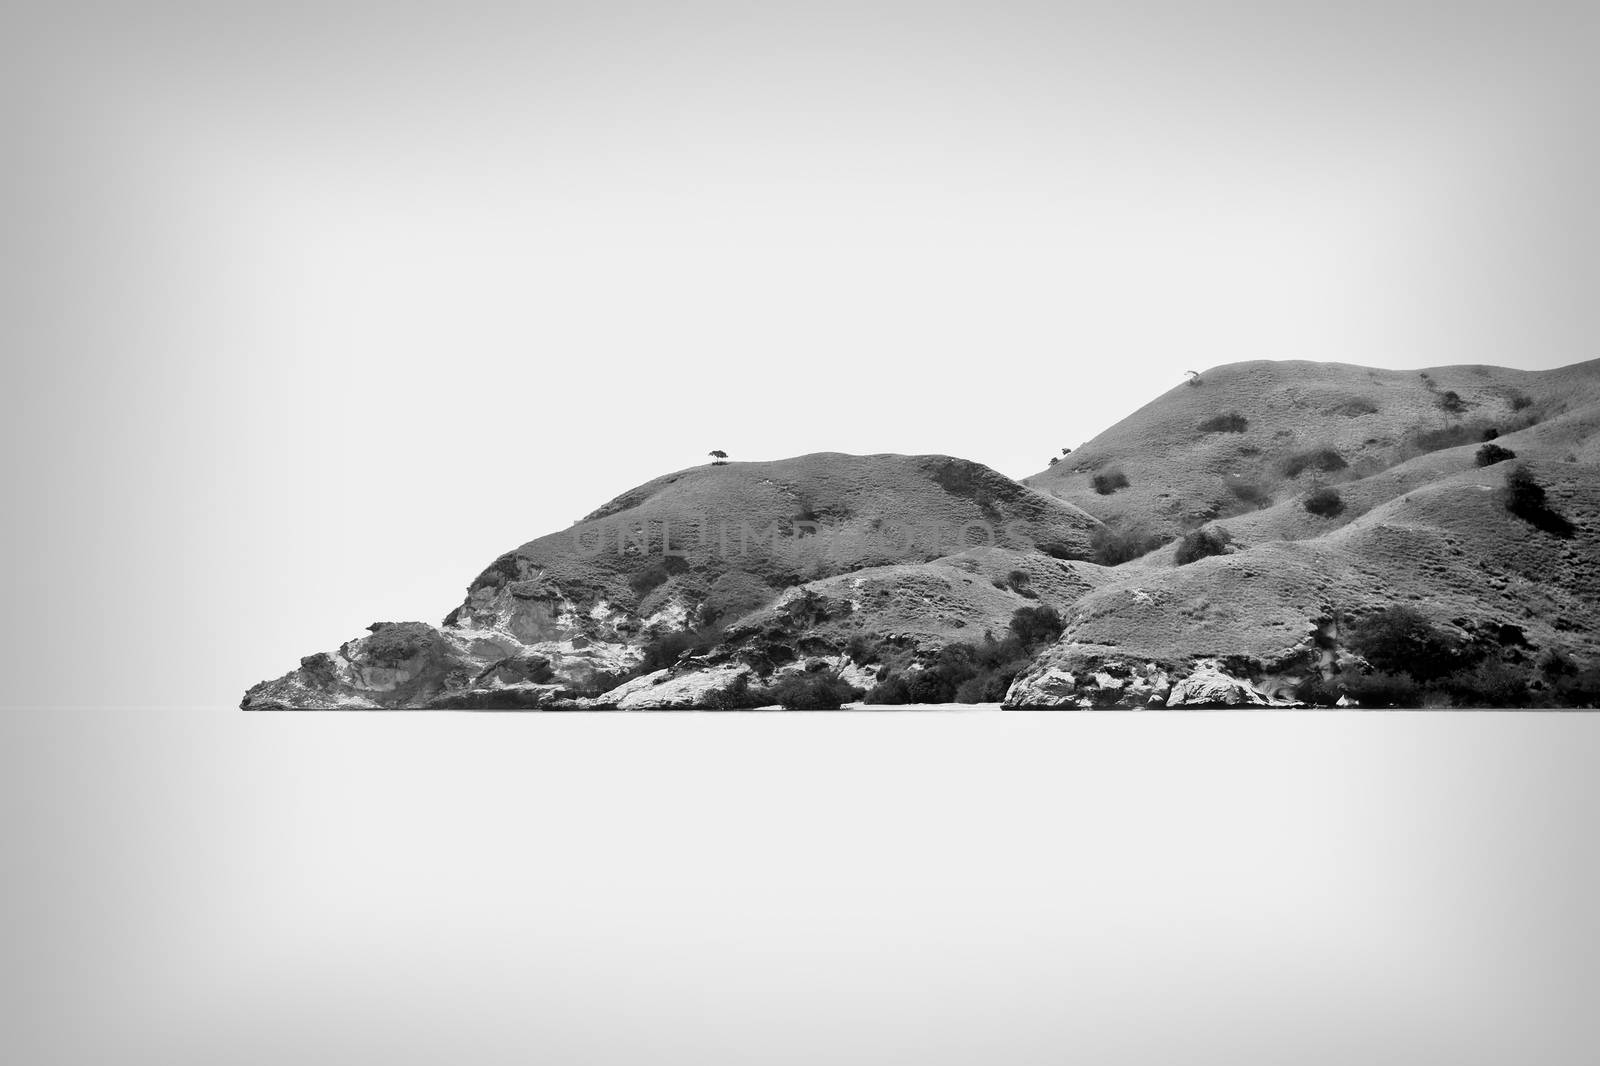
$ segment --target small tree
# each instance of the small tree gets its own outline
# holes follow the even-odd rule
[[[712,465],[725,465],[728,458],[728,453],[719,449],[709,451],[708,455],[713,459]]]
[[[1478,449],[1475,460],[1478,467],[1485,467],[1516,458],[1516,452],[1493,443],[1487,443]]]
[[[1344,511],[1344,504],[1338,490],[1331,487],[1320,487],[1311,492],[1302,503],[1307,512],[1322,517],[1335,517]]]
[[[1505,489],[1505,506],[1513,514],[1540,529],[1565,539],[1573,536],[1575,528],[1571,522],[1550,507],[1544,489],[1537,481],[1529,468],[1524,464],[1519,463],[1507,471]]]
[[[1097,494],[1104,495],[1110,495],[1122,488],[1128,487],[1130,483],[1126,475],[1118,468],[1092,476],[1092,485]]]
[[[1174,553],[1174,560],[1180,567],[1206,557],[1225,554],[1232,541],[1231,535],[1224,529],[1216,527],[1207,527],[1190,532],[1183,537]]]

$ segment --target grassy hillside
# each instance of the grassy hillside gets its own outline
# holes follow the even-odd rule
[[[718,463],[665,475],[616,497],[567,530],[525,543],[485,567],[441,625],[387,623],[247,693],[246,707],[747,706],[761,698],[819,707],[870,688],[882,699],[1000,699],[1017,706],[1267,703],[1358,694],[1368,703],[1421,698],[1450,701],[1600,700],[1600,360],[1538,373],[1472,365],[1400,372],[1333,364],[1254,362],[1219,367],[1177,386],[1024,484],[970,461],[943,456],[813,454],[769,463]],[[1371,635],[1406,632],[1451,669],[1418,679]]]
[[[1600,396],[1599,360],[1551,371],[1531,372],[1481,366],[1445,367],[1413,372],[1302,362],[1246,362],[1207,370],[1194,385],[1180,384],[1025,483],[1084,510],[1120,530],[1145,532],[1153,540],[1171,539],[1207,523],[1246,514],[1298,499],[1316,488],[1363,481],[1430,453],[1479,444],[1490,431],[1504,436],[1544,426],[1544,435],[1524,438],[1540,457],[1592,462],[1597,445],[1591,426]],[[1414,485],[1431,479],[1433,467],[1424,462],[1412,471]],[[1360,498],[1377,503],[1383,482],[1369,482]],[[1548,432],[1559,420],[1565,431]]]

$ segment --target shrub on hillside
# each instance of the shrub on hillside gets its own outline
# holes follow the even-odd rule
[[[677,556],[664,556],[629,575],[627,579],[629,585],[641,601],[657,588],[675,575],[683,573],[689,568],[686,560]]]
[[[1476,451],[1475,462],[1478,467],[1485,467],[1517,458],[1515,452],[1502,446],[1491,443],[1486,443]]]
[[[1059,637],[1064,624],[1054,607],[1022,607],[1014,612],[1006,635],[999,640],[987,631],[980,643],[952,643],[941,650],[933,660],[913,669],[887,675],[880,672],[880,681],[864,696],[867,703],[888,705],[993,702],[1002,700],[1011,683],[1030,663],[1041,648]]]
[[[1108,526],[1102,526],[1095,529],[1090,538],[1093,561],[1104,566],[1115,566],[1146,554],[1164,544],[1166,540],[1141,526],[1119,529]]]
[[[1110,495],[1122,488],[1128,487],[1130,483],[1128,477],[1121,471],[1115,469],[1094,475],[1092,479],[1092,486],[1099,495]]]
[[[1295,453],[1284,460],[1283,471],[1287,477],[1296,477],[1307,470],[1330,473],[1345,469],[1349,464],[1334,448],[1320,447]]]
[[[1373,613],[1355,623],[1347,640],[1348,645],[1363,657],[1377,672],[1408,674],[1420,682],[1435,680],[1467,665],[1469,651],[1465,642],[1440,629],[1414,608],[1394,606]]]
[[[1520,394],[1513,395],[1510,401],[1510,406],[1513,411],[1521,411],[1533,405],[1533,399],[1525,394]]]
[[[744,673],[736,677],[726,689],[714,691],[707,694],[703,702],[703,708],[711,710],[740,710],[766,706],[776,702],[771,692],[751,685],[749,673]]]
[[[1014,612],[1008,627],[1010,632],[1026,649],[1055,641],[1064,629],[1064,623],[1056,608],[1049,606],[1031,606],[1019,608]]]
[[[1446,391],[1439,398],[1437,403],[1440,408],[1451,414],[1458,414],[1463,413],[1469,405],[1454,391]]]
[[[1006,577],[1003,586],[1019,595],[1029,599],[1038,599],[1038,593],[1031,588],[1031,580],[1027,572],[1020,569],[1012,569]]]
[[[1200,423],[1198,428],[1203,432],[1213,433],[1220,432],[1240,433],[1245,431],[1248,427],[1248,420],[1236,411],[1216,416]]]
[[[846,653],[856,664],[867,665],[878,661],[880,656],[878,641],[865,634],[858,633],[850,638],[846,645]]]
[[[1377,404],[1364,398],[1359,398],[1348,401],[1333,408],[1330,413],[1347,417],[1356,417],[1376,413],[1379,409]]]
[[[1304,509],[1311,514],[1323,517],[1335,517],[1343,512],[1344,506],[1341,495],[1336,489],[1329,487],[1321,487],[1310,493],[1303,502]]]
[[[1565,539],[1573,536],[1575,529],[1572,523],[1549,506],[1545,490],[1537,481],[1528,467],[1520,463],[1508,470],[1504,493],[1505,505],[1511,513],[1544,531]]]
[[[710,650],[720,640],[720,634],[712,628],[683,630],[666,633],[647,642],[644,647],[644,657],[637,671],[637,675],[653,672],[673,665],[686,655],[698,655]]]
[[[1391,671],[1375,671],[1368,674],[1347,673],[1339,676],[1344,693],[1364,708],[1414,708],[1422,706],[1424,690],[1414,679],[1404,673]]]
[[[862,692],[829,671],[807,671],[786,674],[769,692],[770,700],[789,710],[837,710],[844,703],[858,698]]]
[[[1228,492],[1242,503],[1257,509],[1264,509],[1272,505],[1273,498],[1265,485],[1236,475],[1225,475],[1222,481]]]
[[[1206,557],[1225,554],[1232,541],[1231,535],[1224,529],[1213,527],[1204,527],[1186,534],[1179,543],[1174,553],[1174,561],[1179,565],[1185,565]]]

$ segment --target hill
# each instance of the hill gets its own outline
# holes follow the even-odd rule
[[[1317,703],[1590,704],[1600,700],[1600,359],[1541,373],[1471,365],[1407,372],[1299,362],[1249,362],[1214,368],[1168,391],[1059,462],[1019,483],[975,462],[943,456],[813,454],[775,462],[711,464],[663,476],[613,498],[567,530],[526,542],[487,565],[441,624],[389,622],[246,692],[246,709],[351,707],[600,708],[831,706],[862,695],[879,702],[1005,699],[1009,707],[1166,706]],[[1383,650],[1397,632],[1407,653]]]
[[[1166,701],[1176,680],[1203,662],[1247,686],[1225,702],[1283,700],[1312,681],[1333,681],[1352,654],[1347,638],[1367,620],[1399,605],[1411,608],[1474,656],[1474,668],[1521,670],[1536,686],[1539,657],[1594,666],[1600,649],[1600,360],[1542,373],[1479,367],[1437,368],[1412,374],[1303,363],[1247,363],[1213,369],[1162,396],[1028,483],[1081,506],[1147,549],[1073,606],[1059,642],[1007,694],[1011,706],[1143,705]],[[1507,475],[1520,467],[1545,491],[1551,512],[1568,523],[1558,534],[1507,509]],[[1111,470],[1124,474],[1128,485],[1103,494],[1093,480]],[[1480,452],[1490,443],[1512,457],[1481,465]]]
[[[302,707],[528,706],[599,695],[666,653],[661,645],[677,640],[679,649],[722,642],[749,615],[757,626],[791,590],[813,582],[830,601],[856,588],[853,627],[908,632],[914,643],[936,645],[960,629],[1003,628],[1014,606],[1048,595],[1064,606],[1089,585],[1066,564],[1089,557],[1096,520],[1071,505],[1037,493],[977,463],[949,457],[820,453],[780,461],[714,464],[665,475],[618,496],[567,530],[530,541],[498,557],[470,583],[465,599],[437,628],[421,622],[376,623],[370,634],[304,660],[298,670],[250,689],[243,704],[252,709]],[[830,647],[848,637],[842,626],[817,625],[810,644]]]
[[[1319,486],[1369,478],[1418,457],[1449,448],[1479,444],[1490,431],[1502,436],[1575,415],[1569,437],[1549,436],[1543,455],[1592,463],[1596,439],[1586,421],[1600,402],[1600,359],[1552,371],[1534,372],[1484,366],[1453,366],[1413,372],[1306,362],[1244,362],[1206,370],[1196,382],[1174,387],[1049,468],[1023,479],[1024,483],[1079,508],[1121,531],[1146,535],[1151,542],[1168,540],[1207,523],[1253,512],[1302,495]]]

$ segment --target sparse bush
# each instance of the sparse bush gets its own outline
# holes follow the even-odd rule
[[[1005,579],[1004,586],[1017,594],[1029,599],[1038,599],[1038,594],[1031,587],[1031,580],[1028,574],[1020,569],[1012,569]]]
[[[770,699],[787,710],[838,710],[843,703],[859,698],[861,691],[829,671],[808,671],[786,674],[770,691]]]
[[[1452,414],[1462,414],[1469,406],[1454,390],[1445,392],[1438,397],[1437,405],[1443,410]]]
[[[1048,461],[1048,465],[1052,467],[1056,465],[1060,462],[1060,457],[1056,456],[1051,456]]]
[[[1533,680],[1532,671],[1525,667],[1520,669],[1497,659],[1490,659],[1451,674],[1436,686],[1447,693],[1456,707],[1472,707],[1520,708],[1529,706],[1535,698],[1529,683]]]
[[[1510,406],[1513,411],[1521,411],[1533,405],[1533,399],[1525,394],[1518,394],[1513,396],[1510,401]]]
[[[641,601],[653,591],[673,576],[684,572],[689,568],[686,560],[677,556],[663,556],[647,566],[629,575],[627,579],[629,585]]]
[[[861,665],[866,665],[878,662],[880,655],[878,642],[865,634],[858,633],[850,638],[846,645],[846,652],[850,659]]]
[[[1335,517],[1343,512],[1345,506],[1340,493],[1336,489],[1329,487],[1321,487],[1310,493],[1303,502],[1304,509],[1311,514],[1323,517]]]
[[[1248,419],[1236,412],[1231,412],[1216,416],[1200,423],[1198,428],[1203,432],[1213,433],[1219,432],[1242,433],[1248,428]]]
[[[890,675],[880,674],[880,680],[865,696],[867,703],[888,705],[993,702],[1002,700],[1011,683],[1031,662],[1039,647],[1058,638],[1064,625],[1054,607],[1023,607],[1014,612],[1005,637],[998,640],[987,631],[980,643],[952,643],[941,650],[934,660],[920,668]]]
[[[1357,398],[1341,404],[1333,408],[1329,413],[1349,417],[1356,417],[1376,413],[1379,409],[1378,404],[1363,398]]]
[[[1565,539],[1573,536],[1575,529],[1572,523],[1549,506],[1545,490],[1537,481],[1528,466],[1519,463],[1507,471],[1505,490],[1505,505],[1510,512],[1542,530]]]
[[[1064,623],[1055,607],[1048,606],[1020,607],[1014,612],[1008,628],[1013,635],[1027,648],[1055,641],[1064,629]]]
[[[1423,688],[1412,678],[1403,673],[1388,671],[1375,671],[1369,674],[1345,673],[1340,676],[1345,694],[1364,708],[1378,707],[1389,708],[1413,708],[1423,706]]]
[[[1486,467],[1517,458],[1515,452],[1499,445],[1488,443],[1479,448],[1476,453],[1475,459],[1477,467]]]
[[[1232,541],[1231,535],[1224,529],[1216,527],[1205,527],[1186,534],[1179,543],[1174,554],[1174,561],[1179,565],[1186,565],[1202,558],[1225,554]]]
[[[874,705],[899,706],[913,702],[905,674],[895,674],[882,679],[866,693],[864,699],[866,703]]]
[[[1242,503],[1257,509],[1263,509],[1272,505],[1273,499],[1266,487],[1261,484],[1236,475],[1225,475],[1222,480],[1227,491]]]
[[[1491,426],[1484,430],[1481,436],[1481,440],[1487,442],[1495,440],[1500,436],[1500,432],[1497,427]]]
[[[1357,623],[1346,642],[1379,673],[1407,674],[1419,681],[1426,682],[1442,677],[1468,665],[1469,651],[1466,643],[1439,629],[1417,610],[1404,606],[1393,606],[1366,616]]]
[[[644,657],[636,676],[673,666],[680,658],[690,654],[698,655],[710,650],[720,640],[720,634],[713,628],[692,630],[682,630],[666,633],[646,643],[644,647]]]
[[[1284,460],[1283,471],[1287,477],[1296,477],[1307,470],[1330,473],[1345,469],[1349,464],[1334,448],[1320,447],[1295,453]]]
[[[706,697],[703,705],[706,710],[738,710],[755,708],[778,702],[769,691],[751,686],[749,673],[741,673],[725,689],[711,692]]]
[[[1555,706],[1592,708],[1600,705],[1600,667],[1590,667],[1585,669],[1577,669],[1556,679],[1550,686],[1551,701]]]
[[[1139,525],[1125,529],[1116,529],[1110,526],[1100,526],[1091,535],[1091,548],[1094,561],[1104,566],[1115,566],[1146,554],[1166,543],[1165,539]]]
[[[1130,483],[1128,478],[1122,471],[1115,469],[1093,475],[1092,486],[1099,495],[1110,495],[1122,488],[1128,487]]]

